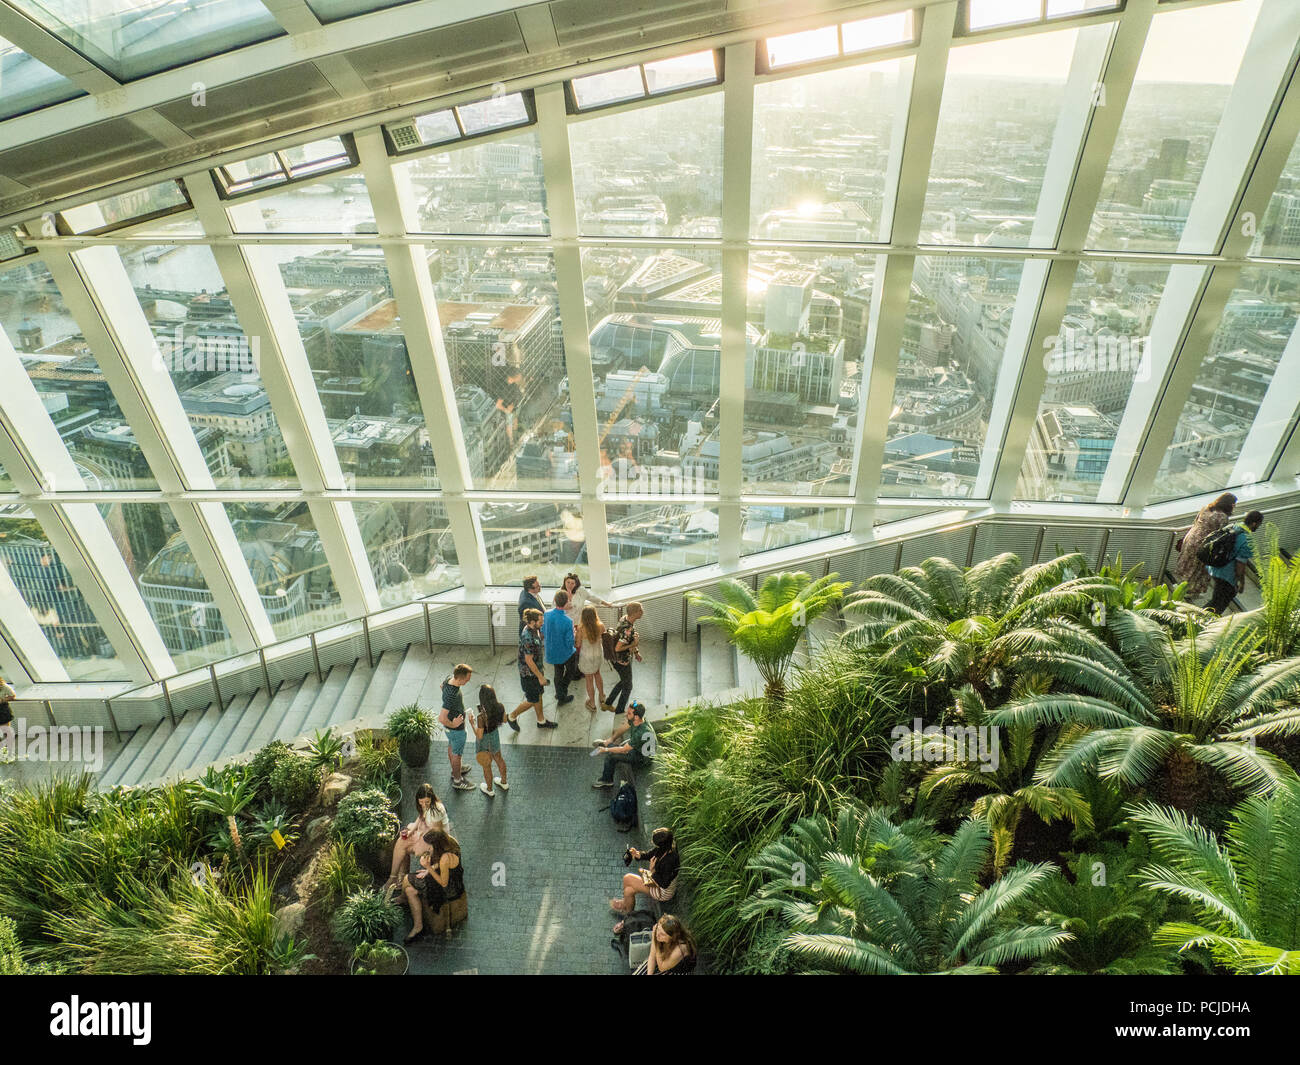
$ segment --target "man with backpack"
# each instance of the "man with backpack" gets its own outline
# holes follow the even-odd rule
[[[626,723],[616,728],[608,740],[596,741],[595,746],[605,752],[604,764],[600,778],[592,784],[593,788],[612,788],[617,767],[621,762],[636,767],[651,764],[656,750],[656,738],[652,726],[645,720],[645,706],[637,701],[631,701],[626,708]]]
[[[1213,594],[1205,608],[1217,614],[1222,614],[1237,593],[1243,590],[1247,563],[1253,556],[1254,552],[1251,536],[1263,523],[1263,514],[1257,510],[1249,512],[1241,524],[1227,526],[1207,539],[1198,553],[1198,559],[1202,559],[1213,582]]]

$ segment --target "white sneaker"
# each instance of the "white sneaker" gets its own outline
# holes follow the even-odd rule
[[[504,791],[508,791],[509,787],[508,783],[500,777],[494,777],[494,783]]]
[[[489,797],[494,797],[494,791],[488,788],[486,784],[480,783],[477,788],[484,794]]]

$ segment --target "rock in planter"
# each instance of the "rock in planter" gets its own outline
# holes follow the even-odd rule
[[[334,807],[349,790],[354,779],[346,774],[337,772],[332,774],[325,780],[321,795],[321,801],[323,805],[330,808]]]
[[[274,915],[276,936],[292,937],[296,936],[304,923],[306,914],[306,906],[301,903],[293,903],[278,909]]]
[[[315,844],[325,838],[333,821],[330,816],[320,816],[309,822],[306,827],[306,839],[309,844]]]

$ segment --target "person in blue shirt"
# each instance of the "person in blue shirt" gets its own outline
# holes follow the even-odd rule
[[[568,592],[560,590],[555,593],[553,609],[545,611],[543,625],[544,657],[548,665],[553,668],[558,705],[565,705],[575,697],[568,693],[568,686],[577,669],[577,652],[574,625],[572,620],[565,609],[569,600]]]
[[[1254,551],[1250,534],[1256,531],[1264,520],[1260,511],[1251,511],[1245,518],[1242,524],[1236,527],[1237,533],[1231,558],[1224,566],[1216,567],[1207,565],[1206,569],[1213,581],[1213,595],[1205,607],[1214,613],[1222,614],[1237,593],[1243,590],[1247,563],[1253,557]]]
[[[540,597],[541,585],[537,576],[531,575],[524,578],[522,583],[523,588],[518,601],[518,611],[521,631],[525,624],[524,613],[526,609],[535,609],[543,613],[545,609]]]

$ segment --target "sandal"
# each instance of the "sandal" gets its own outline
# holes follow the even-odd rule
[[[594,702],[589,700],[584,703],[584,707],[594,712],[597,708]]]
[[[621,934],[625,926],[625,922],[621,920],[612,928],[612,934],[616,936]]]
[[[420,930],[413,932],[404,938],[404,944],[410,944],[425,937],[428,933],[428,930],[422,927]]]

